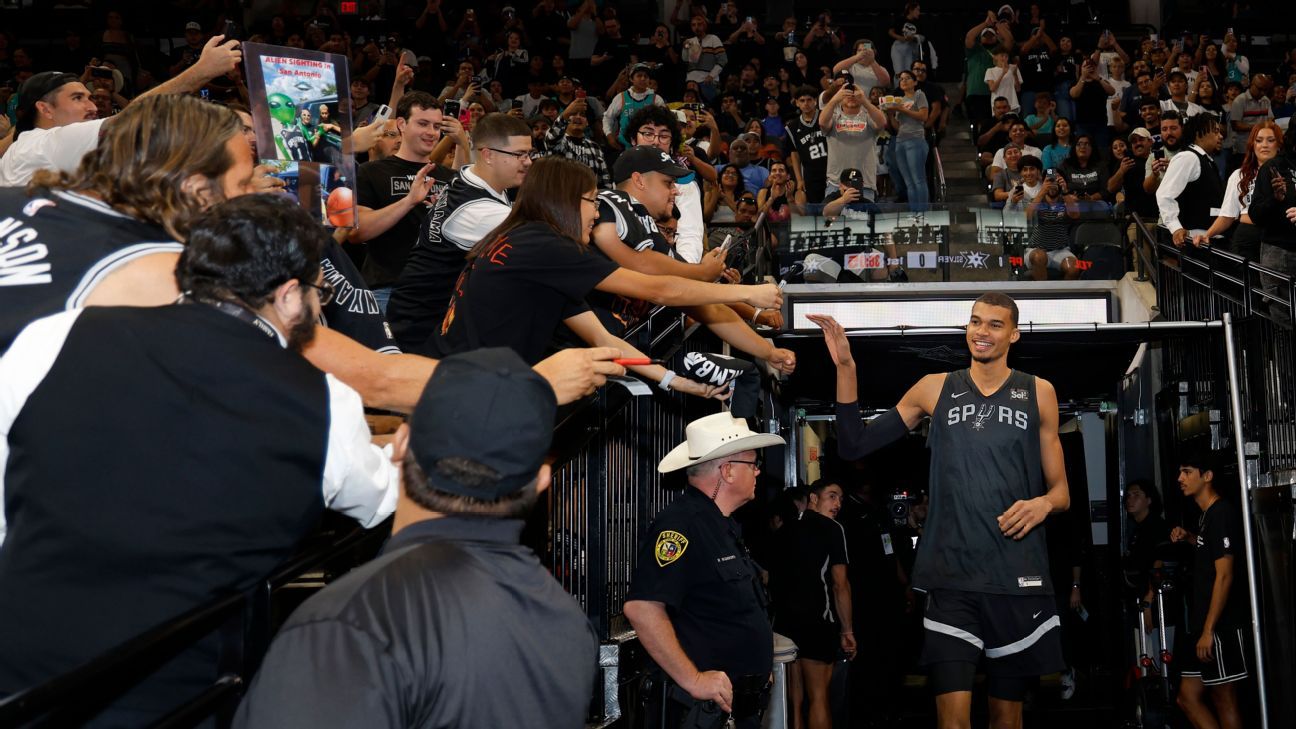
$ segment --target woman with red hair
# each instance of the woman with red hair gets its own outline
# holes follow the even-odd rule
[[[1247,259],[1259,261],[1263,230],[1254,224],[1248,212],[1258,173],[1264,164],[1277,156],[1282,146],[1284,133],[1281,128],[1270,119],[1253,127],[1248,138],[1244,160],[1241,166],[1231,174],[1225,186],[1225,191],[1218,216],[1206,232],[1195,237],[1193,243],[1198,246],[1210,244],[1212,239],[1225,233],[1235,223],[1239,223],[1230,241],[1218,243],[1220,247]]]

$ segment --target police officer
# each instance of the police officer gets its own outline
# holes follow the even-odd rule
[[[738,507],[754,498],[760,448],[785,444],[779,435],[753,433],[744,421],[724,412],[696,420],[686,427],[686,441],[672,450],[657,466],[662,474],[687,468],[688,486],[680,497],[659,513],[637,555],[638,562],[624,611],[649,655],[666,675],[665,727],[720,727],[731,713],[738,728],[759,726],[772,665],[773,634],[766,612],[766,599],[759,581],[759,570],[742,543],[740,525],[730,516]]]

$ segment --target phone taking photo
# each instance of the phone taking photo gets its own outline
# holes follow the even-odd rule
[[[373,116],[372,123],[382,125],[391,117],[391,108],[384,103]],[[447,102],[448,107],[449,102]]]
[[[443,104],[443,117],[453,117],[457,118],[460,114],[461,108],[461,103],[459,100],[451,99],[447,99]]]

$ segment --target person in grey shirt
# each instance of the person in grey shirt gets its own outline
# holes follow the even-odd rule
[[[891,106],[889,111],[893,113],[897,130],[892,144],[895,149],[895,159],[906,189],[910,206],[915,209],[924,209],[929,200],[926,172],[926,163],[928,147],[925,135],[925,125],[929,111],[928,101],[924,93],[917,89],[917,80],[912,71],[904,70],[897,75],[899,88],[903,93],[903,100]]]
[[[828,155],[827,172],[827,186],[830,193],[838,189],[841,172],[846,169],[859,169],[863,174],[863,199],[871,202],[876,199],[877,153],[877,132],[886,127],[886,118],[880,109],[870,101],[862,89],[851,82],[840,88],[825,105],[819,116],[819,122],[826,138]]]

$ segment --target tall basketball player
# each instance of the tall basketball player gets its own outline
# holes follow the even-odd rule
[[[1024,694],[1036,677],[1063,669],[1059,618],[1055,608],[1043,527],[1047,515],[1069,509],[1069,495],[1059,434],[1056,391],[1048,381],[1008,368],[1007,352],[1019,338],[1017,305],[1002,293],[987,293],[975,301],[965,335],[972,359],[969,369],[925,376],[906,393],[897,406],[865,426],[860,413],[856,369],[844,328],[830,316],[809,317],[824,330],[826,343],[837,369],[837,430],[841,457],[856,460],[902,437],[926,416],[932,416],[928,445],[931,451],[929,518],[917,554],[912,583],[927,594],[922,655],[935,695],[940,729],[969,729],[973,683],[979,662],[984,654],[992,729],[1021,729]]]

